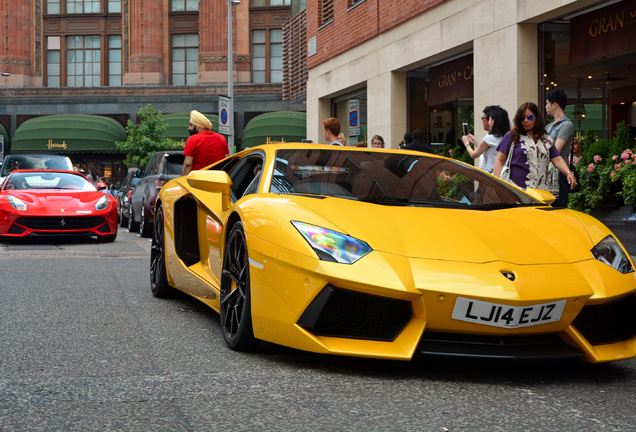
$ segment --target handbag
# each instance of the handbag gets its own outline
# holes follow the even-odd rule
[[[500,174],[499,178],[507,182],[510,182],[510,172],[512,155],[514,151],[514,142],[511,142],[511,145],[509,151],[508,156]]]
[[[576,193],[581,191],[581,187],[579,177],[579,173],[577,167],[573,162],[573,145],[571,145],[571,149],[568,166],[570,171],[573,173],[576,181],[575,187],[569,190],[570,193]]]

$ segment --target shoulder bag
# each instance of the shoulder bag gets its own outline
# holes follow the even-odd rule
[[[507,182],[510,182],[510,175],[511,161],[514,150],[514,142],[511,142],[511,144],[507,158],[499,177],[503,180]]]

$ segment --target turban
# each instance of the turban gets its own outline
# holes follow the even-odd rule
[[[199,112],[195,110],[193,110],[190,114],[190,121],[193,125],[201,127],[207,130],[211,130],[212,128],[212,124],[209,119]]]

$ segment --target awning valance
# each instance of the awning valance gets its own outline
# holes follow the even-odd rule
[[[189,136],[188,128],[190,119],[190,113],[174,113],[172,114],[165,114],[161,116],[168,126],[164,136],[182,144],[183,148]],[[212,123],[212,131],[218,132],[219,121],[218,120],[218,115],[214,114],[204,114]]]
[[[286,111],[279,111],[262,114],[252,119],[246,126],[243,133],[241,144],[241,148],[247,148],[263,144],[271,143],[290,142],[299,142],[306,137],[306,113],[302,112]]]
[[[126,135],[124,127],[113,118],[91,115],[67,114],[69,115],[53,115],[34,118],[25,121],[16,131],[12,138],[11,153],[32,152],[77,153],[120,153],[115,146],[116,141],[125,141]]]

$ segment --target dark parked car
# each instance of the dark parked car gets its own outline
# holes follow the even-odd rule
[[[46,169],[69,170],[74,170],[73,165],[69,157],[51,154],[15,154],[11,155],[7,155],[4,159],[0,173],[0,185],[1,185],[10,172],[19,169]]]
[[[159,190],[170,180],[181,176],[184,159],[183,151],[164,151],[154,153],[151,157],[145,169],[142,177],[136,185],[134,190],[130,196],[129,204],[128,227],[129,231],[133,232],[139,230],[142,237],[150,237],[152,230],[155,203]]]
[[[118,218],[121,227],[125,227],[128,226],[129,212],[129,204],[131,195],[136,185],[139,181],[141,177],[141,170],[136,170],[128,173],[120,188],[118,189],[117,194]]]

